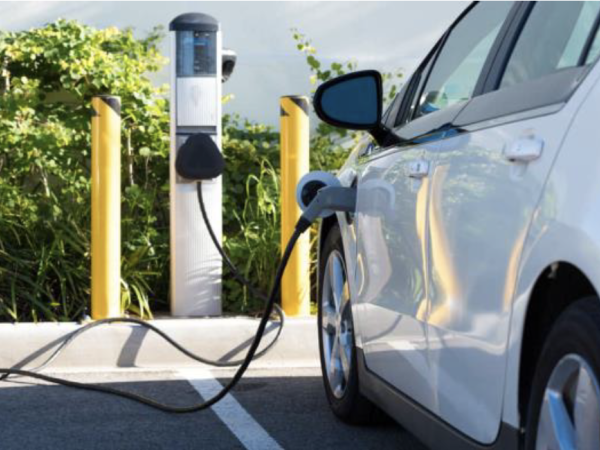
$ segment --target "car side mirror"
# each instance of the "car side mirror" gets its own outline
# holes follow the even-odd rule
[[[314,104],[317,115],[325,122],[341,128],[361,130],[369,130],[377,126],[381,122],[382,108],[382,80],[379,72],[370,70],[351,73],[331,80],[318,87],[314,99]]]
[[[352,73],[335,78],[324,83],[317,89],[313,102],[318,117],[325,122],[336,127],[355,130],[367,130],[380,145],[389,145],[400,139],[382,125],[382,104],[383,100],[382,77],[378,71],[372,70],[367,70]]]

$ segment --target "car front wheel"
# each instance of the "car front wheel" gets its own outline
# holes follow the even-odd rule
[[[530,403],[530,410],[526,430],[526,450],[561,450],[565,449],[600,450],[600,299],[594,297],[577,301],[563,312],[553,327],[545,343],[535,374]]]
[[[323,245],[320,260],[318,318],[320,355],[323,378],[328,401],[334,413],[346,423],[363,424],[373,421],[376,407],[359,392],[358,375],[353,321],[346,265],[339,226],[335,225],[329,232]]]

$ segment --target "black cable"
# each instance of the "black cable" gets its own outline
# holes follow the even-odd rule
[[[207,214],[203,198],[202,182],[197,182],[197,191],[198,199],[202,216],[212,241],[224,261],[236,279],[247,287],[253,295],[261,299],[266,302],[268,300],[268,296],[256,289],[249,280],[244,277],[238,269],[237,269],[220,244],[213,229]]]
[[[267,295],[259,291],[249,280],[244,277],[234,264],[221,246],[213,229],[206,210],[203,198],[202,183],[198,181],[197,186],[197,194],[201,212],[203,219],[214,245],[217,249],[223,260],[236,280],[248,288],[252,295],[266,302],[268,299]],[[281,307],[276,302],[274,305],[275,312],[279,318],[280,328],[274,340],[278,338],[284,325],[285,315]]]
[[[130,323],[142,326],[156,333],[171,345],[185,355],[194,360],[201,363],[217,367],[232,367],[239,366],[244,360],[220,361],[210,360],[197,355],[184,347],[163,331],[150,323],[140,319],[132,318],[109,318],[103,319],[89,323],[68,335],[67,337],[42,364],[28,370],[28,372],[39,372],[48,366],[79,336],[85,332],[102,325],[117,323]],[[268,345],[255,355],[256,360],[261,357],[270,350],[276,341],[279,334],[279,332]],[[0,382],[9,376],[5,374],[0,375]]]
[[[160,403],[147,397],[129,392],[93,383],[88,384],[63,379],[25,370],[0,368],[0,373],[6,375],[17,375],[40,379],[44,381],[75,388],[100,392],[122,397],[162,411],[174,413],[189,413],[199,411],[210,407],[226,396],[231,389],[238,383],[252,361],[259,346],[276,300],[279,294],[281,279],[290,256],[297,240],[302,233],[302,228],[296,228],[287,245],[282,258],[278,266],[274,282],[264,312],[262,316],[254,339],[242,363],[232,378],[219,393],[202,403],[185,407],[176,407]]]
[[[243,363],[244,359],[228,361],[217,361],[204,358],[188,350],[169,336],[164,332],[151,324],[142,320],[133,318],[110,318],[92,322],[80,328],[69,335],[54,351],[44,362],[37,366],[26,371],[31,372],[39,372],[50,365],[76,338],[89,330],[98,326],[115,323],[132,323],[146,328],[156,333],[178,350],[195,361],[208,365],[218,367],[236,367]],[[215,234],[205,208],[202,192],[202,186],[200,181],[197,186],[199,204],[202,216],[212,241],[218,251],[236,280],[247,287],[253,295],[266,302],[268,301],[268,297],[263,293],[258,290],[243,276],[230,259],[220,244]],[[279,338],[284,326],[285,314],[279,305],[275,302],[274,307],[279,323],[277,333],[268,345],[254,356],[254,358],[260,358],[270,350]],[[0,381],[5,380],[9,375],[5,373],[0,376]]]

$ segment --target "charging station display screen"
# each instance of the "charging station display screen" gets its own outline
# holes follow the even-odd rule
[[[176,50],[177,53],[176,58],[177,77],[211,76],[215,76],[217,71],[216,56],[216,32],[192,31],[181,31],[177,33]]]

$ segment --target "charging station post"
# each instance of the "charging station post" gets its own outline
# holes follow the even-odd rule
[[[121,148],[120,135],[121,131],[120,98],[113,96],[97,96],[92,99],[92,140],[91,167],[92,189],[91,260],[92,319],[96,320],[122,316],[120,297],[121,231]]]
[[[282,252],[293,233],[297,223],[301,216],[302,212],[296,201],[296,187],[301,179],[309,170],[309,137],[308,98],[303,96],[285,96],[280,99],[280,137],[281,159],[281,242]],[[289,260],[287,269],[283,274],[281,289],[282,306],[286,314],[290,316],[304,316],[310,314],[310,244],[309,235],[305,234],[299,238]]]
[[[222,259],[212,242],[198,207],[196,182],[184,179],[177,174],[175,167],[177,152],[190,136],[206,133],[221,148],[221,119],[222,51],[220,25],[216,19],[208,15],[199,13],[187,13],[177,17],[170,23],[171,45],[171,133],[170,188],[171,296],[171,311],[174,316],[221,315]],[[221,176],[201,183],[207,214],[219,242],[222,234],[222,195]]]

